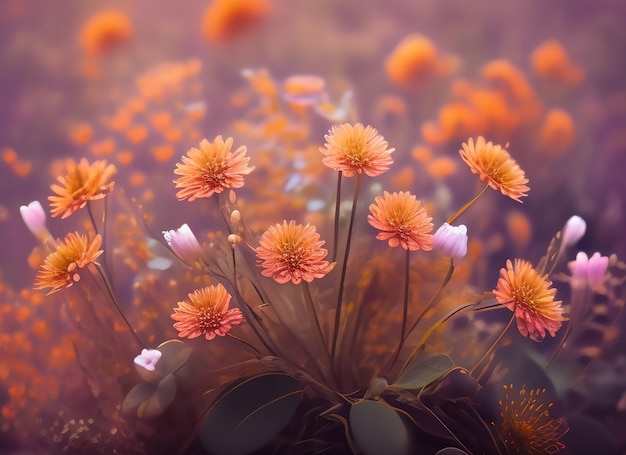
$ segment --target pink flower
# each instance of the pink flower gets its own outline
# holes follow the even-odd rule
[[[188,295],[188,300],[178,302],[178,307],[173,309],[175,313],[170,316],[175,322],[174,327],[179,333],[179,337],[186,338],[195,338],[204,334],[207,340],[211,340],[218,336],[224,336],[229,332],[233,325],[238,325],[244,322],[243,315],[238,308],[229,309],[230,296],[222,284],[216,286],[211,286],[196,290]]]
[[[467,244],[468,240],[467,233],[467,228],[465,225],[453,226],[449,225],[446,221],[436,232],[433,238],[433,249],[437,251],[442,255],[448,257],[464,257],[467,252]]]
[[[46,226],[46,214],[40,202],[38,201],[32,201],[26,206],[20,206],[20,213],[23,220],[27,227],[33,235],[43,242],[44,241],[51,238],[51,235]]]
[[[594,253],[591,258],[588,258],[585,252],[579,252],[576,257],[576,261],[570,261],[568,265],[575,283],[586,283],[589,287],[594,288],[600,285],[604,282],[609,260],[608,256],[601,256],[599,252]]]
[[[563,235],[562,244],[566,247],[572,246],[578,242],[584,235],[586,231],[586,223],[584,219],[579,216],[575,215],[568,219],[563,229]]]
[[[506,268],[501,268],[500,277],[493,292],[498,302],[514,312],[518,329],[523,336],[528,336],[535,341],[541,341],[545,336],[546,330],[553,337],[560,328],[564,319],[561,301],[554,301],[556,289],[550,287],[552,283],[547,276],[540,276],[532,266],[530,262],[516,258],[514,263],[507,259]]]
[[[142,349],[142,353],[134,358],[134,363],[140,367],[148,371],[154,371],[156,366],[162,355],[161,351],[154,349]]]
[[[204,262],[203,256],[204,252],[196,237],[188,225],[185,223],[180,228],[173,230],[163,231],[163,235],[166,241],[174,253],[182,260],[186,263],[191,266]]]
[[[313,225],[296,225],[295,221],[281,223],[271,226],[262,236],[256,251],[259,261],[259,265],[263,267],[262,275],[271,278],[282,285],[290,281],[294,284],[299,284],[302,280],[309,282],[316,278],[321,278],[333,269],[336,263],[330,263],[324,259],[329,252],[321,247],[325,242],[319,240],[320,236]]]

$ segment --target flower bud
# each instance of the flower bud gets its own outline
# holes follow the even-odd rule
[[[586,231],[586,222],[580,216],[574,215],[568,219],[563,229],[563,238],[562,243],[564,247],[568,247],[573,245],[577,243],[584,235]]]
[[[178,257],[189,265],[193,266],[199,262],[203,262],[203,250],[197,239],[187,224],[184,224],[176,230],[163,231],[164,238],[172,250]]]
[[[467,229],[465,225],[453,226],[449,225],[447,222],[441,225],[434,235],[433,240],[433,249],[439,252],[441,255],[453,258],[466,256],[467,251],[467,244],[468,240],[467,233]]]
[[[134,362],[135,364],[144,369],[150,371],[154,371],[156,366],[162,355],[161,351],[154,349],[142,349],[141,354],[135,357]]]
[[[594,288],[600,285],[604,282],[606,272],[608,267],[609,259],[607,256],[601,256],[599,252],[594,253],[589,259],[585,252],[579,252],[576,257],[576,261],[569,261],[568,266],[572,274],[572,278],[576,284],[581,283],[586,283],[589,287]]]
[[[39,201],[32,201],[26,206],[20,206],[20,212],[23,220],[30,232],[43,242],[51,236],[46,226],[46,214],[42,206]]]

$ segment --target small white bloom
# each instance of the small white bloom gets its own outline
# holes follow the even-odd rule
[[[586,231],[586,223],[584,219],[579,216],[575,215],[568,219],[563,229],[563,237],[562,244],[567,247],[571,246],[577,243],[584,235]]]
[[[163,231],[163,234],[166,241],[175,254],[185,262],[190,265],[195,265],[198,261],[203,262],[203,252],[202,248],[194,234],[188,225],[186,223],[176,230]]]
[[[42,240],[46,238],[50,235],[46,225],[46,214],[42,206],[39,201],[32,201],[26,206],[20,206],[20,212],[23,220],[27,227],[38,239]]]
[[[154,349],[143,349],[140,355],[136,356],[134,360],[135,364],[144,369],[150,371],[154,371],[157,364],[162,355],[161,351]]]
[[[589,287],[593,288],[603,283],[605,279],[605,275],[608,267],[609,259],[607,256],[601,256],[599,252],[594,253],[589,259],[585,252],[579,252],[576,257],[576,261],[569,261],[568,266],[572,274],[573,279],[578,283],[585,283],[589,285]]]
[[[453,258],[466,256],[467,251],[467,244],[468,240],[467,233],[467,228],[465,225],[453,226],[449,225],[447,222],[441,225],[434,235],[433,240],[433,249],[439,252],[441,255]]]

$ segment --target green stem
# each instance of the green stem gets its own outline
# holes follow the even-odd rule
[[[354,195],[352,204],[351,213],[348,229],[345,252],[342,267],[340,279],[337,303],[332,341],[331,356],[331,365],[334,365],[335,356],[339,333],[339,329],[341,320],[341,313],[344,289],[345,288],[344,283],[347,270],[347,266],[351,243],[352,231],[355,217],[356,207],[359,192],[360,174],[357,174],[355,184]]]
[[[453,215],[449,218],[448,219],[446,223],[451,224],[474,203],[484,194],[489,187],[489,185],[486,185],[476,196],[462,207]]]

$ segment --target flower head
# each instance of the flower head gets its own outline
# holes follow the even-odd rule
[[[81,235],[76,232],[67,235],[64,241],[58,241],[57,250],[49,254],[46,258],[36,278],[34,289],[40,289],[51,288],[47,295],[57,291],[65,287],[69,287],[75,282],[80,280],[79,268],[80,269],[95,261],[103,252],[100,248],[102,241],[102,237],[98,234],[90,244],[86,235]]]
[[[467,143],[462,143],[462,148],[459,152],[462,158],[470,168],[472,172],[479,175],[481,181],[488,183],[489,186],[514,200],[521,202],[520,197],[526,196],[530,188],[526,184],[528,180],[519,166],[506,149],[499,145],[495,145],[491,142],[486,142],[483,136],[479,136],[474,144],[474,140],[470,138]]]
[[[194,234],[186,222],[176,230],[163,231],[164,238],[174,253],[187,264],[192,266],[202,262],[204,253],[202,248]]]
[[[433,249],[439,252],[441,255],[449,257],[464,257],[467,253],[467,244],[468,240],[467,233],[467,227],[464,225],[452,226],[447,223],[443,223],[439,228],[434,235],[433,240]]]
[[[382,136],[378,134],[377,130],[370,126],[365,127],[360,123],[353,125],[347,123],[342,125],[333,127],[325,138],[327,143],[320,150],[325,156],[323,163],[334,170],[342,172],[347,177],[364,173],[369,176],[377,176],[388,170],[393,161],[391,154],[395,149],[387,149],[388,144]]]
[[[560,328],[564,319],[561,301],[553,300],[557,290],[549,287],[553,284],[546,276],[540,276],[528,261],[516,258],[514,263],[507,259],[506,268],[501,269],[496,288],[493,292],[498,302],[510,309],[515,315],[518,329],[523,336],[528,336],[535,341],[541,341],[545,336],[547,330],[553,338]]]
[[[243,176],[251,173],[255,168],[247,166],[250,158],[246,156],[247,147],[241,145],[236,151],[231,153],[233,139],[228,137],[225,143],[219,134],[211,144],[206,138],[201,141],[198,148],[191,148],[182,159],[183,163],[177,163],[174,173],[180,177],[174,180],[176,188],[181,188],[176,195],[177,199],[193,201],[197,198],[210,197],[215,193],[221,193],[224,189],[244,187],[244,181]]]
[[[329,251],[321,247],[325,242],[320,240],[315,228],[309,224],[305,225],[296,225],[295,221],[281,223],[272,226],[264,233],[259,241],[259,245],[256,250],[259,265],[263,267],[262,275],[273,279],[281,285],[290,281],[294,284],[299,284],[302,280],[309,282],[316,278],[321,278],[332,270],[335,264],[324,260]]]
[[[142,349],[142,353],[134,358],[134,363],[140,367],[148,371],[154,371],[156,366],[162,355],[161,351],[154,349]]]
[[[427,215],[421,201],[417,201],[415,196],[408,192],[390,193],[384,191],[384,197],[379,196],[375,197],[375,204],[371,204],[369,208],[371,213],[368,217],[369,224],[380,231],[375,238],[382,240],[387,240],[390,247],[402,246],[402,248],[413,251],[421,249],[428,251],[432,250],[433,235],[429,233],[433,230],[432,218]]]
[[[104,197],[114,188],[114,182],[110,181],[112,176],[118,171],[113,164],[107,164],[106,160],[98,160],[91,164],[84,158],[78,164],[73,161],[68,162],[66,175],[57,177],[59,184],[51,184],[51,189],[56,195],[49,196],[52,217],[60,216],[64,219],[79,209],[84,207],[89,200],[96,200]]]
[[[586,223],[584,219],[579,216],[575,215],[567,220],[563,229],[563,235],[562,244],[565,246],[571,246],[577,243],[584,235],[586,231]]]
[[[174,323],[174,328],[178,331],[181,338],[195,338],[204,334],[207,340],[211,340],[218,336],[225,336],[230,330],[232,326],[241,324],[244,320],[242,312],[238,308],[228,309],[231,297],[222,284],[211,286],[196,290],[188,295],[188,300],[180,301],[171,316],[172,319],[179,322]]]
[[[576,257],[576,261],[570,261],[568,265],[575,283],[586,284],[591,288],[595,288],[603,283],[605,279],[605,275],[609,264],[609,258],[606,256],[601,256],[599,252],[594,253],[589,259],[585,252],[579,252]]]
[[[31,233],[39,239],[43,241],[51,237],[50,233],[46,226],[46,215],[44,209],[39,201],[32,201],[26,206],[20,206],[20,213],[24,222]]]
[[[505,386],[505,398],[499,401],[501,408],[501,421],[497,427],[500,438],[510,453],[515,454],[534,455],[555,454],[565,447],[559,440],[567,430],[566,425],[562,419],[553,419],[550,415],[551,403],[545,405],[539,401],[540,394],[545,393],[545,389],[533,389],[529,391],[523,386],[516,396],[513,385]]]

